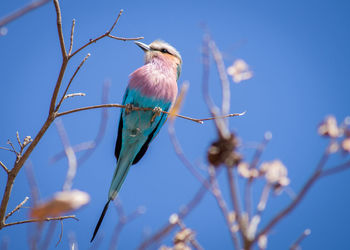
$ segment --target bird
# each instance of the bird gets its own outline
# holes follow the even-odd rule
[[[182,61],[180,53],[172,46],[168,43],[162,40],[156,40],[148,45],[138,41],[134,42],[144,51],[144,65],[134,71],[129,77],[129,82],[124,95],[122,104],[131,108],[125,108],[121,110],[118,128],[118,133],[115,148],[115,156],[117,160],[117,165],[113,175],[112,180],[108,194],[108,199],[101,214],[94,231],[90,243],[94,240],[108,208],[109,203],[116,198],[126,177],[131,166],[139,162],[146,152],[150,144],[154,139],[163,125],[167,118],[167,114],[160,112],[170,110],[176,99],[178,91],[177,82],[181,73]],[[133,110],[131,107],[150,108],[150,110]]]

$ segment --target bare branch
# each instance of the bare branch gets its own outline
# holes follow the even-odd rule
[[[325,164],[328,159],[329,155],[328,148],[327,148],[316,167],[314,172],[304,185],[293,201],[284,209],[277,214],[257,235],[253,241],[253,242],[257,241],[257,240],[260,236],[265,235],[282,219],[290,213],[300,202],[304,197],[311,187],[321,175]]]
[[[69,58],[73,57],[75,55],[83,49],[92,44],[92,43],[96,43],[99,40],[105,37],[110,37],[119,40],[128,41],[135,40],[139,40],[143,39],[143,37],[131,38],[123,38],[115,37],[109,34],[113,31],[113,30],[119,19],[123,11],[124,10],[120,10],[120,11],[115,21],[109,30],[105,33],[94,39],[90,39],[90,41],[81,47],[79,48],[70,55]]]
[[[19,204],[14,208],[16,209],[14,209],[5,216],[5,220],[6,220],[13,214],[17,211],[28,201],[29,197],[25,197],[25,199]]]
[[[70,79],[68,84],[63,94],[61,99],[55,109],[56,113],[58,111],[63,101],[64,100],[68,90],[73,80],[78,72],[85,62],[89,57],[91,55],[89,52],[81,62]]]
[[[61,51],[63,59],[69,58],[68,57],[65,46],[63,33],[62,28],[62,22],[61,11],[60,7],[59,2],[58,0],[53,0],[55,7],[57,19],[57,27],[59,38]]]
[[[137,248],[141,250],[147,248],[153,244],[158,242],[175,228],[176,224],[170,223],[168,222],[152,236],[145,240],[145,241]],[[200,202],[206,193],[207,189],[202,184],[201,186],[194,196],[186,206],[184,206],[178,214],[179,219],[183,219],[194,210],[194,209]]]
[[[230,219],[229,211],[228,211],[226,203],[222,196],[220,188],[218,184],[216,175],[216,171],[215,167],[210,165],[209,168],[209,172],[213,189],[212,192],[214,196],[215,197],[221,211],[224,216],[227,226],[228,229],[234,245],[235,249],[242,249],[238,246],[240,246],[238,238],[233,228],[233,223]],[[239,230],[242,230],[241,226]],[[240,219],[238,216],[238,220]]]
[[[17,141],[21,149],[23,148],[23,146],[20,140],[19,133],[20,132],[16,131],[16,135]]]
[[[5,224],[3,227],[6,227],[16,225],[28,223],[38,222],[49,221],[60,220],[69,219],[73,219],[77,221],[78,221],[78,218],[74,215],[70,215],[68,216],[64,216],[56,217],[41,219],[34,219],[26,220],[10,223]]]
[[[58,246],[62,239],[63,233],[63,222],[64,221],[60,220],[61,228],[59,239],[57,243],[56,244],[56,248]]]
[[[129,215],[125,215],[124,210],[122,204],[118,198],[114,203],[117,210],[119,219],[117,224],[114,230],[113,235],[111,239],[109,250],[117,249],[117,247],[119,236],[124,226],[129,223],[133,220],[137,218],[139,216],[144,213],[144,208],[141,208],[141,207],[137,209],[130,214]]]
[[[291,246],[290,249],[291,250],[298,250],[299,248],[300,243],[309,235],[311,234],[311,230],[310,229],[306,229]]]
[[[86,94],[84,93],[80,93],[82,92],[78,93],[67,94],[64,96],[64,100],[70,98],[78,96],[86,96]]]
[[[9,174],[10,170],[5,166],[3,162],[0,161],[0,164],[3,169],[4,169],[7,174]]]
[[[257,147],[251,162],[249,165],[249,169],[254,169],[256,168],[265,149],[268,143],[272,138],[272,136],[271,132],[266,132],[264,136],[263,140]],[[247,181],[245,185],[244,197],[245,201],[245,208],[248,215],[248,218],[251,218],[252,211],[251,200],[251,191],[254,178],[250,177]]]
[[[218,48],[213,40],[212,39],[209,43],[209,48],[210,48],[217,67],[217,69],[221,83],[222,89],[222,106],[221,111],[222,115],[226,116],[229,112],[230,104],[230,87],[229,80],[226,73],[226,68],[223,61],[222,55]]]
[[[73,19],[72,22],[71,32],[70,39],[70,47],[69,49],[68,56],[70,56],[72,51],[73,45],[74,32],[75,24],[75,19]]]
[[[108,35],[108,37],[118,40],[123,41],[135,41],[144,39],[144,37],[137,37],[131,38],[121,37],[117,37],[112,35]]]
[[[49,2],[51,0],[37,0],[39,1],[34,1],[23,7],[6,16],[0,20],[0,28],[5,25],[18,18],[35,9]]]
[[[100,105],[96,105],[79,108],[71,110],[58,113],[57,113],[56,117],[58,117],[69,114],[86,110],[102,108],[128,108],[132,110],[133,111],[154,111],[154,109],[152,108],[148,108],[136,107],[131,105],[111,104],[102,104]],[[181,118],[195,122],[202,124],[203,124],[204,121],[213,120],[220,118],[229,117],[240,116],[244,114],[245,113],[240,113],[236,114],[230,114],[226,116],[213,117],[200,119],[193,118],[177,114],[175,115],[180,118]],[[160,110],[161,113],[170,114],[170,112]]]
[[[70,145],[67,133],[66,132],[63,123],[61,119],[54,121],[60,138],[63,145],[66,156],[68,160],[68,169],[67,174],[64,185],[63,186],[63,190],[70,190],[72,186],[74,177],[75,177],[77,168],[77,159],[75,154],[74,151]]]
[[[320,176],[320,177],[324,177],[338,173],[346,170],[350,168],[350,161],[348,161],[334,167],[332,167],[328,169],[323,170]]]

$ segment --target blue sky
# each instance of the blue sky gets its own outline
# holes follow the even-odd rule
[[[179,85],[187,79],[191,84],[181,114],[199,118],[209,116],[202,97],[201,88],[202,67],[201,62],[202,23],[206,26],[222,53],[227,67],[237,58],[243,58],[255,73],[252,79],[239,85],[231,84],[231,112],[248,111],[244,117],[230,119],[230,127],[247,144],[260,141],[267,130],[274,135],[261,160],[280,159],[288,168],[292,191],[297,192],[312,172],[327,144],[326,140],[317,134],[317,126],[326,115],[332,114],[340,121],[350,114],[348,70],[350,53],[349,15],[350,5],[345,1],[263,1],[251,3],[239,1],[210,1],[198,3],[187,1],[61,1],[64,36],[68,44],[72,18],[76,18],[74,49],[110,28],[120,9],[125,9],[113,35],[129,37],[144,36],[147,44],[160,37],[175,46],[182,55],[183,65]],[[8,25],[8,34],[0,38],[0,107],[1,121],[0,146],[6,146],[7,139],[15,140],[16,130],[22,136],[35,135],[47,117],[50,99],[58,73],[61,61],[53,4],[49,3]],[[131,212],[141,205],[147,207],[147,212],[126,226],[119,239],[119,249],[135,249],[149,232],[154,232],[167,221],[168,217],[191,199],[200,185],[175,155],[165,125],[141,162],[132,168],[120,193],[125,210]],[[350,171],[318,181],[295,211],[271,231],[268,244],[269,249],[287,249],[304,229],[310,228],[313,232],[301,245],[306,249],[348,249],[350,215],[349,211],[350,201],[348,197]],[[67,83],[74,70],[87,53],[92,54],[72,84],[70,92],[84,92],[88,96],[71,98],[62,105],[63,110],[100,103],[103,83],[106,79],[111,81],[110,102],[120,104],[129,74],[143,64],[143,52],[131,42],[123,42],[110,39],[103,39],[83,51],[70,62],[63,84]],[[57,249],[67,249],[69,235],[73,231],[81,249],[87,249],[93,229],[106,199],[111,177],[115,167],[114,150],[119,109],[110,109],[105,137],[92,156],[79,168],[73,187],[88,192],[91,197],[90,203],[76,213],[80,221],[64,221],[64,237]],[[56,130],[52,125],[30,157],[42,198],[47,199],[62,188],[68,163],[62,160],[54,164],[49,163],[50,158],[63,149]],[[213,197],[209,194],[185,221],[186,225],[196,231],[198,240],[206,249],[229,249],[232,245],[222,216]],[[190,161],[206,164],[206,150],[216,136],[213,124],[209,122],[201,125],[178,118],[176,122],[177,135]],[[67,116],[63,119],[71,144],[77,144],[94,138],[99,126],[100,109]],[[28,226],[22,225],[1,230],[0,238],[9,238],[9,249],[22,249],[26,242]],[[8,207],[12,208],[30,194],[27,180],[23,170],[17,178]],[[118,217],[112,205],[99,232],[105,236],[100,249],[107,248]],[[270,199],[262,223],[266,222],[291,200],[285,193]],[[220,103],[220,83],[216,71],[211,68],[210,89],[215,102]],[[28,1],[5,1],[0,6],[0,17],[28,2]],[[10,167],[15,157],[6,151],[0,151],[0,160]],[[226,178],[223,174],[219,179],[227,202],[228,196]],[[23,209],[10,220],[25,218],[29,210]],[[344,157],[332,157],[331,163],[343,162]],[[51,248],[58,239],[59,231],[57,227]],[[0,173],[0,185],[2,191],[5,175]],[[254,192],[255,200],[260,196],[258,185]],[[248,158],[252,153],[252,149],[243,149]],[[163,242],[169,244],[173,234]]]

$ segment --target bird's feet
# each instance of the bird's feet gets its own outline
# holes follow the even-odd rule
[[[156,117],[160,115],[161,114],[163,110],[159,107],[156,107],[152,110],[154,114],[153,115],[151,119],[151,123],[153,123]]]
[[[131,111],[132,111],[134,106],[132,105],[134,104],[132,104],[128,103],[130,104],[125,104],[126,108],[125,106],[125,112],[127,116]]]

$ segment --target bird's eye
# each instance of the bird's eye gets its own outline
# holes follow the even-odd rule
[[[165,53],[169,53],[167,49],[164,48],[160,50],[162,51],[160,52]]]

